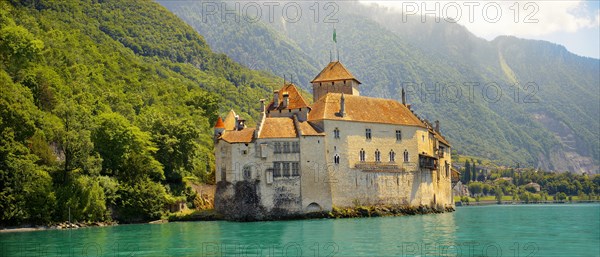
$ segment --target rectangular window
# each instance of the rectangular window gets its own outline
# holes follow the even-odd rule
[[[281,147],[281,143],[279,142],[275,142],[274,145],[274,153],[277,154],[281,153],[282,151]]]
[[[439,150],[438,154],[439,158],[444,158],[444,156],[445,148],[441,146],[440,145],[438,152]]]
[[[268,184],[272,184],[273,182],[273,169],[267,169],[266,174],[266,183]]]
[[[221,169],[221,181],[227,181],[226,174],[226,169],[227,168],[223,167]]]
[[[279,162],[274,162],[273,171],[273,177],[281,177],[281,163]]]
[[[366,129],[366,133],[365,136],[366,134],[366,139],[369,140],[370,140],[372,136],[371,131],[371,129],[369,128]]]
[[[295,153],[300,153],[300,149],[299,142],[293,142],[292,145],[292,152]]]
[[[291,152],[290,147],[290,142],[284,142],[283,145],[283,153],[289,153]]]
[[[292,165],[292,176],[300,176],[299,171],[299,163],[297,162],[293,162]]]
[[[260,148],[261,158],[267,158],[267,151],[268,147],[267,147],[268,145],[264,143],[262,144],[260,144]]]
[[[338,128],[335,128],[334,131],[334,137],[335,139],[339,139],[340,137],[340,132]]]
[[[282,176],[285,177],[289,177],[290,175],[290,163],[288,162],[283,162],[282,165]]]
[[[401,130],[396,130],[396,139],[397,141],[401,141],[402,139],[402,135]]]

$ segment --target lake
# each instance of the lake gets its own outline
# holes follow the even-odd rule
[[[452,213],[397,217],[307,220],[245,223],[217,221],[213,222],[185,222],[161,224],[142,224],[87,228],[68,230],[51,230],[27,232],[0,233],[0,256],[416,256],[600,256],[600,204],[546,204],[542,205],[498,205],[467,207],[459,207]]]

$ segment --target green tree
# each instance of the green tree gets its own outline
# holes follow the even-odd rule
[[[495,191],[495,198],[498,204],[501,204],[502,203],[502,199],[504,195],[502,190],[499,188],[498,187]]]
[[[476,164],[475,163],[473,160],[471,160],[472,162],[470,173],[472,174],[470,176],[472,181],[476,181],[478,180]]]
[[[13,76],[17,75],[17,71],[18,71],[24,68],[31,62],[37,58],[44,47],[44,45],[42,41],[35,38],[32,33],[23,27],[11,24],[0,28],[0,60],[3,67]]]
[[[469,186],[469,190],[473,196],[475,196],[480,195],[483,191],[483,183],[479,182],[470,182],[468,188]]]
[[[563,201],[567,199],[567,197],[566,193],[562,192],[561,192],[557,194],[556,193],[555,199],[559,201]]]
[[[164,179],[162,165],[151,156],[157,150],[154,145],[150,140],[150,134],[141,131],[138,127],[131,125],[127,119],[116,113],[107,113],[99,116],[96,129],[92,135],[92,139],[97,150],[102,158],[102,174],[118,176],[119,180],[128,182],[148,178],[159,181]]]
[[[117,202],[117,214],[119,219],[129,222],[137,222],[145,220],[159,219],[163,213],[167,199],[167,195],[164,187],[161,185],[148,179],[142,179],[133,184],[123,184],[120,186],[119,193],[120,197]]]
[[[61,122],[61,123],[54,133],[56,134],[56,139],[59,143],[60,152],[64,155],[64,159],[61,163],[62,169],[62,181],[66,182],[69,173],[81,171],[85,174],[92,175],[98,175],[101,168],[101,160],[98,154],[93,153],[94,147],[91,138],[91,133],[92,119],[90,111],[86,107],[79,104],[72,100],[67,100],[57,105],[54,112]]]
[[[467,159],[465,162],[463,174],[463,184],[467,185],[466,184],[471,181],[471,168],[470,163]]]

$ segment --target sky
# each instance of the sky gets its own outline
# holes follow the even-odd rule
[[[547,0],[543,1],[513,0],[481,1],[377,1],[360,0],[365,4],[376,4],[393,8],[399,15],[420,17],[424,15],[434,15],[443,19],[451,18],[468,29],[477,36],[490,40],[500,35],[510,35],[522,38],[544,40],[563,45],[570,51],[578,55],[596,58],[600,58],[600,0]]]

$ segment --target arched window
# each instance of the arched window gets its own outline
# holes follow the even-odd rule
[[[376,162],[380,162],[381,161],[380,158],[380,151],[377,149],[375,152],[375,160]]]
[[[392,150],[390,150],[389,154],[389,158],[390,162],[395,162],[395,152]]]
[[[409,162],[409,154],[407,150],[405,148],[404,155],[404,162]]]
[[[339,164],[340,162],[340,158],[339,154],[335,154],[334,157],[334,162],[335,164]]]
[[[365,156],[366,154],[364,150],[365,149],[361,149],[359,153],[359,158],[361,162],[365,162],[366,156]]]
[[[334,132],[334,137],[335,139],[339,139],[340,137],[340,132],[338,128],[335,128],[333,132]]]

